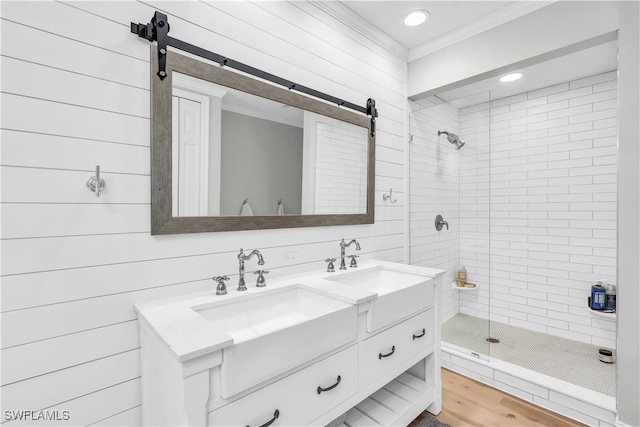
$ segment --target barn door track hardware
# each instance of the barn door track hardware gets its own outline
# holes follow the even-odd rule
[[[371,117],[371,137],[375,136],[375,124],[378,112],[375,106],[375,99],[369,98],[366,103],[366,107],[362,107],[313,89],[282,78],[218,54],[169,36],[170,27],[167,15],[156,11],[148,24],[131,22],[131,32],[151,42],[157,42],[158,71],[157,75],[162,81],[167,77],[166,64],[167,47],[170,46],[217,63],[222,66],[229,67],[286,87],[290,90],[294,90],[359,112]]]

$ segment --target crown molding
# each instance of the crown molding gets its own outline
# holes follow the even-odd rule
[[[309,3],[331,16],[342,24],[348,27],[383,49],[389,52],[403,61],[407,61],[409,49],[404,46],[346,6],[338,1],[309,0]]]
[[[409,51],[407,61],[410,62],[444,48],[503,24],[551,4],[557,0],[550,0],[548,1],[518,1],[487,16],[473,22],[458,29],[431,40]]]

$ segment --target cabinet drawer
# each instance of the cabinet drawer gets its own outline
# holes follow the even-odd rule
[[[363,386],[367,386],[388,372],[397,367],[412,356],[423,350],[433,343],[433,331],[434,321],[432,308],[409,319],[364,341],[362,345],[361,358],[362,362]]]
[[[304,426],[357,392],[358,388],[357,367],[358,356],[357,344],[342,351],[231,403],[208,414],[210,426],[261,426],[273,419],[277,410],[279,415],[270,426],[276,427],[281,426]]]

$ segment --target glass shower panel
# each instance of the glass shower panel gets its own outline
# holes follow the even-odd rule
[[[489,263],[489,221],[490,183],[489,179],[490,97],[488,92],[458,99],[433,96],[416,101],[409,101],[410,142],[408,167],[409,191],[410,264],[446,269],[442,293],[442,345],[486,359],[490,356],[489,292],[490,286]],[[457,288],[455,280],[462,265],[467,269],[467,281],[477,286]],[[449,225],[436,230],[436,215],[440,215]]]
[[[460,262],[467,270],[468,281],[476,284],[476,288],[464,288],[460,290],[460,306],[456,329],[451,340],[459,340],[452,344],[463,346],[483,358],[488,358],[491,354],[491,329],[490,316],[493,304],[489,294],[492,287],[490,271],[490,195],[491,188],[490,173],[491,99],[489,91],[450,101],[460,109],[460,134],[467,142],[462,149],[460,160],[461,238],[461,247]]]

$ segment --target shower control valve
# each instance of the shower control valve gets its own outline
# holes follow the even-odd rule
[[[441,231],[444,225],[445,227],[446,225],[447,230],[449,230],[449,226],[447,221],[445,221],[441,215],[437,215],[435,219],[435,227],[437,231]]]

